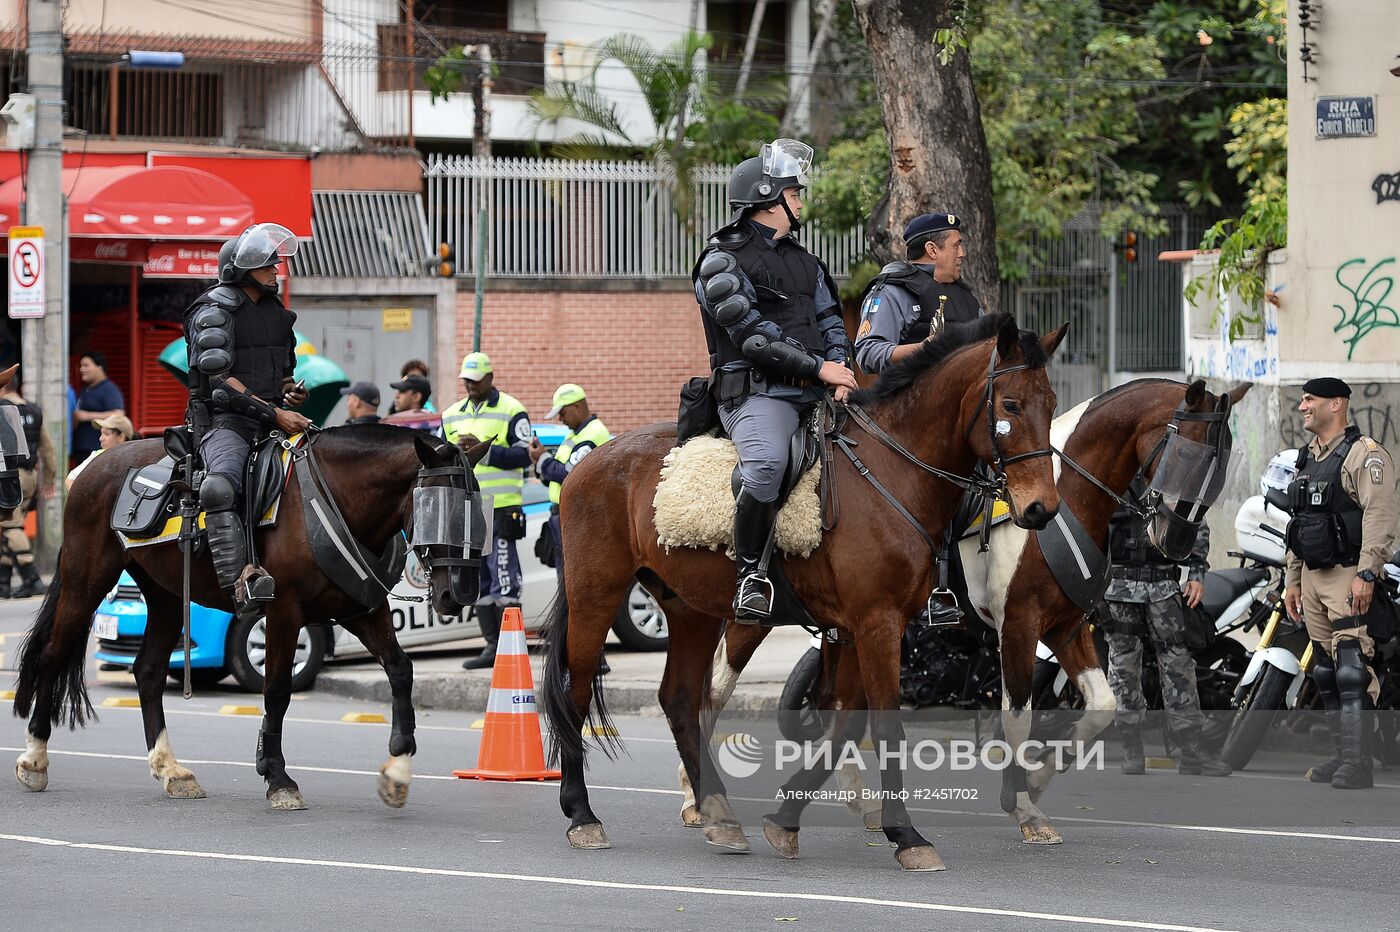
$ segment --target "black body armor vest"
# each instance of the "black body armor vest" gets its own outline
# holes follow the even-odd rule
[[[1109,552],[1112,563],[1116,566],[1174,566],[1178,563],[1166,557],[1152,542],[1148,534],[1147,521],[1128,509],[1119,507],[1111,517],[1109,528]],[[1133,492],[1142,492],[1140,487]]]
[[[234,321],[233,346],[234,362],[227,375],[240,381],[252,395],[276,405],[282,401],[282,382],[293,373],[288,367],[293,351],[295,314],[287,310],[276,296],[265,296],[256,302],[250,301],[242,291],[231,286],[218,286],[225,289],[237,291],[243,300],[231,314]],[[207,291],[186,312],[186,321],[206,300]],[[198,395],[209,401],[208,379],[202,378]]]
[[[722,249],[732,254],[756,291],[758,313],[779,327],[785,338],[799,342],[809,351],[820,357],[825,354],[825,344],[817,323],[815,295],[818,282],[826,273],[819,261],[788,235],[768,244],[752,222],[742,220],[717,232],[711,243],[712,248]],[[732,341],[726,331],[707,314],[702,314],[712,370],[732,362],[751,362]]]
[[[945,323],[960,323],[976,320],[983,312],[971,290],[960,280],[949,284],[939,283],[928,269],[906,261],[898,260],[885,265],[867,287],[862,296],[862,304],[870,293],[886,284],[893,284],[903,288],[915,297],[918,316],[906,325],[898,340],[899,345],[920,342],[928,337],[941,305]]]
[[[1353,444],[1362,437],[1357,425],[1347,426],[1339,446],[1322,461],[1314,460],[1307,446],[1300,449],[1298,476],[1289,486],[1289,497],[1293,515],[1288,527],[1288,547],[1311,569],[1356,565],[1359,561],[1362,541],[1362,509],[1342,487],[1342,466]]]

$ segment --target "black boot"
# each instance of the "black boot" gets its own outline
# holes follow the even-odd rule
[[[1337,690],[1334,662],[1319,642],[1314,642],[1313,646],[1315,659],[1311,673],[1324,706],[1326,722],[1334,744],[1335,751],[1331,757],[1309,769],[1307,776],[1310,781],[1316,783],[1330,783],[1342,763],[1341,742],[1340,696]]]
[[[1371,705],[1367,691],[1370,680],[1370,670],[1361,651],[1360,642],[1354,639],[1346,639],[1337,644],[1335,660],[1337,687],[1340,699],[1338,742],[1341,761],[1332,778],[1331,785],[1339,789],[1360,789],[1371,788],[1373,784],[1371,745],[1368,733],[1372,725],[1371,717],[1365,713]]]
[[[1118,726],[1124,757],[1120,770],[1124,775],[1143,775],[1145,771],[1145,762],[1144,749],[1140,729],[1135,726]]]
[[[21,585],[13,590],[10,597],[18,599],[42,594],[47,591],[47,586],[41,579],[33,563],[18,564],[18,570],[21,580]]]
[[[736,499],[735,531],[734,535],[738,578],[734,603],[735,620],[741,623],[754,624],[766,620],[771,614],[772,587],[767,578],[759,573],[759,564],[773,529],[776,515],[773,503],[760,502],[745,489],[741,489]]]
[[[494,663],[503,613],[502,607],[494,604],[485,604],[476,606],[477,618],[482,634],[486,641],[486,646],[478,656],[464,661],[461,668],[468,670],[484,669],[491,668]]]
[[[1233,772],[1232,767],[1203,745],[1200,729],[1192,729],[1179,736],[1179,773],[1183,775],[1203,775],[1217,777],[1230,776]]]
[[[219,585],[231,595],[239,620],[245,620],[263,615],[263,603],[270,601],[276,596],[274,579],[264,571],[247,563],[246,540],[242,521],[235,511],[206,512],[205,525],[211,557]]]
[[[0,565],[0,599],[6,599],[11,598],[12,593],[11,586],[13,571],[12,565]]]

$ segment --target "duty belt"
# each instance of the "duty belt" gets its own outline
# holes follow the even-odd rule
[[[776,374],[767,376],[768,380],[773,383],[799,389],[805,389],[819,384],[819,380]]]
[[[1153,582],[1179,579],[1180,572],[1177,566],[1159,565],[1147,565],[1143,566],[1113,566],[1111,572],[1112,578],[1146,582]]]

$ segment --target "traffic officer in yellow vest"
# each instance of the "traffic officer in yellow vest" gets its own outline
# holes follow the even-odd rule
[[[1336,748],[1335,757],[1310,769],[1308,779],[1346,790],[1372,787],[1371,716],[1364,715],[1379,699],[1379,684],[1368,663],[1375,647],[1365,621],[1374,600],[1388,597],[1375,581],[1392,553],[1400,510],[1391,455],[1379,444],[1348,423],[1349,386],[1340,379],[1325,377],[1306,382],[1298,409],[1303,415],[1303,427],[1315,436],[1298,455],[1298,475],[1288,489],[1293,513],[1288,530],[1285,606],[1290,618],[1304,621],[1315,649],[1312,675],[1322,697]]]
[[[476,612],[487,647],[479,656],[462,664],[465,669],[487,668],[493,664],[504,608],[520,605],[523,579],[516,543],[527,534],[522,504],[524,473],[530,464],[529,445],[534,436],[526,409],[517,399],[495,388],[491,360],[485,353],[475,352],[464,357],[460,373],[467,396],[442,412],[442,432],[444,439],[465,449],[485,439],[493,443],[487,455],[474,467],[482,492],[494,496],[493,541],[485,555]]]
[[[555,568],[561,584],[563,580],[563,556],[559,506],[563,483],[574,467],[590,452],[611,439],[611,434],[601,420],[591,412],[584,390],[576,384],[566,383],[556,389],[547,419],[558,417],[570,431],[555,454],[550,454],[536,438],[532,438],[529,453],[541,481],[546,483],[551,504],[549,526],[554,540],[557,557]]]

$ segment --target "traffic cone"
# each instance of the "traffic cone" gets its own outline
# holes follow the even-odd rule
[[[560,771],[547,769],[522,616],[519,607],[507,607],[505,611],[499,635],[477,769],[453,771],[457,778],[507,781],[560,779]]]

